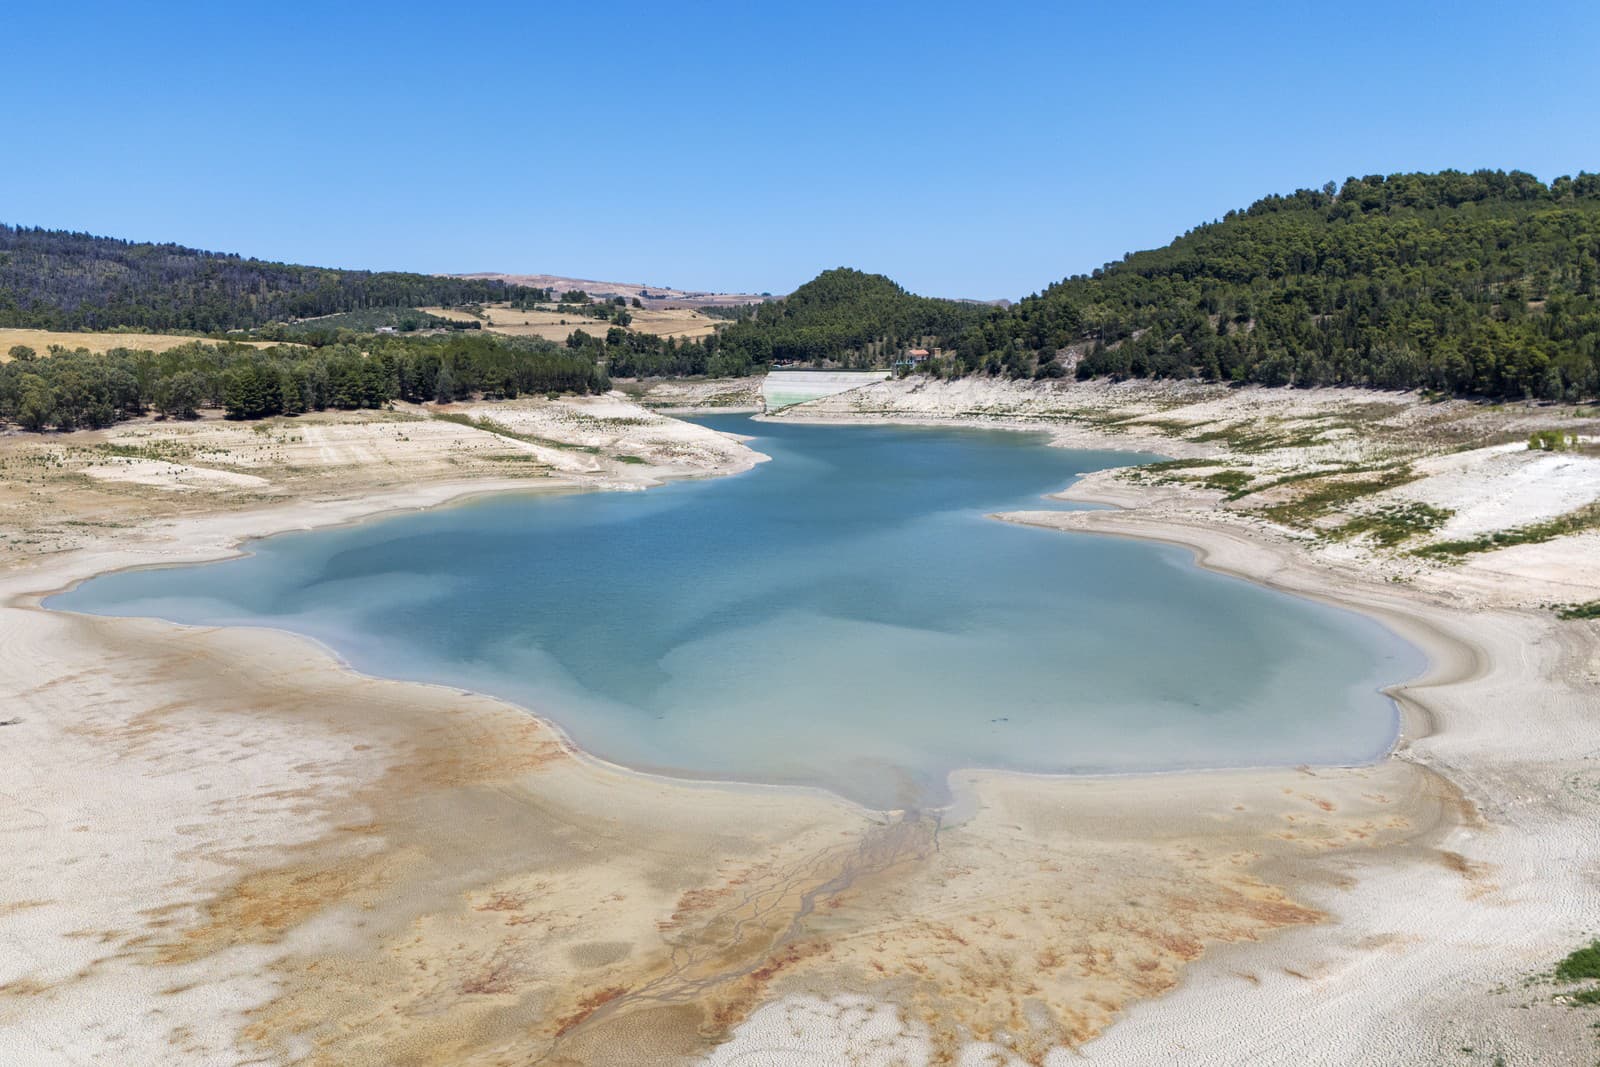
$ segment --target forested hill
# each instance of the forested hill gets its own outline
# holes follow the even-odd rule
[[[1600,396],[1600,175],[1584,173],[1545,184],[1526,172],[1448,172],[1365,177],[1266,199],[1188,232],[1164,248],[1136,253],[1087,275],[1066,279],[1008,309],[916,296],[881,276],[842,268],[825,272],[783,299],[730,312],[736,320],[702,341],[680,341],[614,327],[601,339],[576,330],[567,346],[606,361],[615,375],[742,374],[777,362],[891,367],[916,348],[934,350],[924,369],[936,375],[1187,377],[1278,385],[1336,384],[1431,389],[1460,394],[1573,400]],[[325,269],[264,262],[168,245],[138,244],[72,233],[0,226],[0,326],[219,331],[351,311],[544,298],[545,292],[490,280]]]
[[[137,243],[79,233],[0,226],[0,325],[61,330],[136,327],[148,330],[192,330],[206,332],[254,327],[270,322],[381,307],[418,307],[514,299],[534,292],[498,281],[441,277],[421,274],[343,270],[275,263],[166,244]]]
[[[1190,377],[1280,385],[1344,384],[1425,388],[1495,397],[1587,398],[1600,394],[1600,175],[1585,174],[1544,184],[1526,172],[1449,172],[1366,177],[1265,199],[1184,235],[1164,248],[1133,254],[1090,275],[1069,278],[968,330],[934,366],[935,372],[1060,376],[1074,354],[1078,376]]]
[[[839,267],[822,273],[784,298],[755,306],[749,315],[723,330],[716,341],[719,348],[753,364],[794,361],[871,365],[892,360],[902,349],[957,335],[982,319],[991,309],[984,305],[912,295],[885,276]]]

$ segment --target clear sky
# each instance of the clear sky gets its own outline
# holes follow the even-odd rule
[[[838,264],[886,273],[915,291],[944,296],[1016,297],[1174,235],[1263,195],[1379,171],[1516,166],[1544,178],[1600,168],[1600,2],[1331,3],[747,4],[83,3],[10,0],[0,18],[7,45],[0,68],[0,221],[157,240],[319,265],[449,272],[543,272],[691,288],[783,292]]]

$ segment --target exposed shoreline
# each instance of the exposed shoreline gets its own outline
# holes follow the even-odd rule
[[[132,620],[160,625],[181,632],[204,633],[217,627],[179,623],[157,617],[102,614],[48,606],[43,602],[97,578],[127,571],[193,567],[249,556],[249,543],[290,533],[331,530],[379,520],[393,515],[465,505],[477,500],[523,494],[533,496],[605,491],[577,484],[541,484],[517,481],[496,485],[469,482],[429,486],[412,498],[400,497],[369,511],[338,515],[325,522],[304,522],[299,504],[288,504],[251,514],[259,519],[275,510],[283,513],[286,525],[261,532],[238,533],[227,547],[155,562],[130,562],[63,577],[63,584],[50,589],[12,592],[4,606],[78,618],[113,621]],[[877,810],[820,786],[700,776],[627,765],[589,751],[575,741],[558,720],[538,709],[491,693],[443,682],[429,682],[367,673],[350,663],[338,650],[318,638],[283,626],[227,625],[230,630],[271,634],[291,641],[302,642],[352,676],[365,681],[386,682],[456,693],[512,707],[555,735],[568,756],[611,774],[680,785],[822,796],[875,817],[899,815],[898,809]],[[181,536],[170,552],[181,553]],[[368,503],[371,498],[352,498],[351,503]],[[731,476],[744,470],[731,470],[720,476]]]
[[[1419,675],[1387,686],[1380,690],[1395,701],[1400,721],[1399,733],[1387,752],[1372,763],[1396,756],[1411,742],[1438,733],[1443,728],[1436,712],[1409,691],[1463,683],[1482,673],[1482,655],[1463,634],[1446,623],[1447,615],[1426,612],[1416,599],[1385,600],[1344,589],[1331,588],[1312,571],[1296,571],[1292,557],[1277,557],[1259,543],[1236,537],[1228,547],[1261,553],[1262,562],[1257,568],[1219,560],[1217,538],[1230,537],[1222,531],[1206,531],[1174,523],[1154,524],[1138,529],[1119,529],[1112,520],[1093,526],[1049,521],[1048,516],[1069,513],[1020,511],[993,514],[995,520],[1046,529],[1172,545],[1190,551],[1194,566],[1271,589],[1282,594],[1307,599],[1376,620],[1398,637],[1422,651],[1427,663]],[[1063,499],[1079,499],[1068,490],[1056,495]]]
[[[1211,564],[1208,551],[1193,531],[1173,526],[1168,534],[1072,528],[1046,519],[1055,512],[992,513],[986,518],[1011,524],[1174,545],[1191,551],[1193,566],[1373,618],[1392,630],[1397,618],[1405,618],[1424,637],[1397,635],[1423,652],[1428,662],[1419,676],[1381,689],[1395,701],[1400,727],[1384,753],[1370,760],[1288,764],[1248,764],[1107,771],[1031,771],[1000,767],[967,766],[952,769],[948,776],[999,775],[1046,781],[1142,780],[1161,776],[1272,772],[1299,765],[1328,770],[1368,767],[1392,756],[1409,738],[1433,732],[1433,716],[1424,705],[1399,696],[1396,691],[1431,683],[1442,648],[1456,649],[1455,639],[1446,632],[1357,599],[1294,587],[1238,569]],[[351,512],[339,507],[328,517],[307,521],[301,504],[286,504],[247,513],[250,519],[268,524],[259,532],[234,532],[226,546],[185,554],[184,537],[175,536],[162,561],[113,564],[69,576],[56,588],[13,593],[8,606],[85,618],[111,620],[134,618],[184,631],[201,632],[215,628],[147,616],[124,616],[46,606],[45,601],[97,578],[127,571],[194,567],[248,556],[250,543],[288,534],[356,526],[400,514],[462,506],[481,499],[606,491],[574,483],[546,484],[511,481],[495,484],[474,482],[444,483],[389,498],[350,498]],[[257,624],[229,624],[228,629],[271,633],[307,644],[354,677],[459,692],[514,707],[557,736],[569,756],[610,773],[685,785],[822,796],[877,818],[902,816],[906,809],[872,807],[824,786],[727,777],[618,762],[589,750],[577,742],[557,718],[539,708],[468,686],[390,677],[361,670],[325,641],[286,627]],[[917,808],[922,814],[946,818],[965,802],[952,791],[949,801]],[[1048,498],[1124,507],[1112,501],[1074,495],[1071,485]],[[1041,432],[1021,424],[998,427],[1009,432]],[[1405,724],[1419,717],[1426,726],[1414,734]],[[750,466],[711,475],[722,478],[746,472]],[[274,512],[280,513],[281,524],[274,524]]]
[[[1466,608],[1443,587],[1378,582],[1343,567],[1314,562],[1295,544],[1252,530],[1148,509],[1162,492],[1125,487],[1093,476],[1053,496],[1061,500],[1108,505],[1109,511],[1012,511],[993,517],[1026,525],[1175,544],[1192,552],[1196,565],[1294,595],[1313,598],[1375,619],[1427,653],[1429,665],[1423,676],[1388,689],[1402,711],[1402,733],[1386,761],[1416,769],[1464,801],[1451,817],[1416,839],[1460,860],[1462,842],[1504,830],[1494,817],[1532,798],[1507,795],[1509,787],[1527,789],[1528,778],[1507,780],[1497,748],[1532,740],[1546,752],[1544,772],[1554,778],[1600,759],[1600,748],[1578,755],[1568,747],[1600,745],[1600,722],[1582,712],[1587,701],[1600,699],[1600,634],[1592,624],[1559,624],[1551,614],[1482,603]],[[1462,1062],[1536,1063],[1586,1053],[1578,1019],[1562,1020],[1538,1002],[1517,1005],[1528,1015],[1544,1015],[1542,1035],[1522,1047],[1493,1044],[1505,1038],[1491,1026],[1507,1017],[1505,984],[1495,988],[1484,978],[1468,1000],[1446,1000],[1430,990],[1426,1006],[1405,995],[1400,978],[1367,973],[1362,991],[1408,1014],[1411,1042],[1399,1028],[1374,1040],[1375,1013],[1368,1004],[1330,1013],[1327,1002],[1338,999],[1337,985],[1319,977],[1313,990],[1286,988],[1241,1018],[1237,975],[1269,961],[1333,954],[1340,925],[1352,925],[1349,907],[1329,906],[1331,922],[1279,932],[1268,945],[1220,945],[1189,969],[1176,992],[1132,1005],[1127,1021],[1076,1051],[1093,1062],[1156,1062],[1181,1057],[1185,1063],[1296,1062],[1311,1054],[1331,1062],[1437,1062],[1453,1051],[1468,1054]],[[1157,440],[1120,437],[1096,446],[1105,433],[1022,418],[840,411],[842,398],[833,398],[836,410],[788,412],[778,417],[820,424],[960,425],[1045,432],[1063,447],[1105,447],[1172,452]],[[1551,794],[1541,815],[1564,826],[1564,836],[1543,825],[1542,834],[1565,840],[1575,855],[1592,854],[1600,834],[1564,809],[1568,799]],[[1569,923],[1574,943],[1600,925],[1600,897],[1584,890],[1581,876],[1555,913]],[[1546,839],[1527,851],[1501,838],[1495,862],[1482,862],[1474,876],[1507,871],[1506,853],[1521,861],[1523,880],[1541,878],[1544,854],[1564,847]],[[1468,960],[1437,954],[1424,981],[1467,986]],[[1524,713],[1497,722],[1484,705],[1504,699],[1508,689],[1517,693]],[[1466,1041],[1450,1049],[1440,1019],[1467,1032],[1487,1033],[1482,1046]],[[1556,646],[1558,658],[1531,670],[1524,649],[1532,645]],[[1559,727],[1537,716],[1559,700],[1568,714]],[[1300,1028],[1308,1012],[1333,1017],[1312,1036]],[[1384,902],[1369,896],[1362,908],[1386,924]],[[1552,1042],[1549,1030],[1566,1025],[1567,1043]],[[1522,962],[1523,979],[1536,978],[1541,966]],[[1469,1012],[1492,1007],[1493,1019],[1472,1019]],[[1503,959],[1484,969],[1504,975],[1509,968]],[[1471,873],[1475,860],[1466,857],[1459,866]],[[1506,673],[1522,675],[1507,687]],[[1512,639],[1509,623],[1523,632]]]
[[[1174,521],[1139,516],[1136,511],[1006,513],[998,518],[1047,527],[1142,538],[1187,546],[1195,554],[1196,565],[1300,595],[1322,599],[1376,618],[1428,653],[1429,667],[1425,675],[1398,687],[1396,702],[1402,708],[1402,734],[1394,753],[1371,767],[1321,768],[1309,774],[1318,793],[1309,815],[1288,815],[1295,832],[1277,843],[1268,842],[1245,869],[1288,883],[1297,899],[1303,892],[1322,893],[1314,888],[1330,877],[1329,861],[1337,867],[1444,872],[1444,894],[1479,893],[1487,876],[1462,839],[1478,837],[1484,830],[1478,815],[1459,802],[1459,787],[1479,808],[1493,813],[1504,801],[1475,774],[1462,775],[1462,755],[1471,769],[1471,752],[1455,752],[1462,740],[1480,740],[1483,723],[1466,722],[1466,728],[1452,732],[1452,727],[1462,722],[1461,704],[1489,699],[1504,689],[1503,678],[1495,689],[1490,676],[1506,667],[1504,654],[1497,660],[1494,645],[1505,647],[1505,634],[1484,629],[1418,589],[1361,587],[1358,591],[1347,583],[1336,587],[1324,569],[1299,564],[1289,548],[1255,542],[1236,530],[1204,529]],[[842,876],[838,891],[843,916],[876,916],[880,881],[905,863],[971,863],[976,855],[998,857],[995,818],[1000,811],[1018,812],[1017,804],[1039,811],[1079,811],[1091,826],[1104,822],[1111,837],[1106,841],[1120,843],[1117,847],[1126,849],[1120,834],[1142,841],[1154,826],[1173,821],[1174,815],[1165,805],[1171,801],[1154,801],[1155,797],[1185,797],[1181,804],[1201,810],[1193,832],[1218,838],[1216,844],[1199,846],[1208,851],[1215,846],[1219,860],[1232,842],[1259,839],[1280,817],[1267,810],[1272,795],[1290,793],[1308,780],[1304,772],[1280,770],[1177,771],[1151,774],[1089,776],[1030,775],[1004,771],[964,771],[951,775],[951,787],[959,805],[971,809],[973,820],[962,828],[935,830],[947,851],[966,860],[931,858],[920,843],[922,832],[909,825],[882,863],[874,862],[869,870],[823,878],[817,884],[831,884]],[[726,827],[706,840],[725,842],[733,826],[751,826],[756,813],[776,826],[811,826],[811,831],[773,831],[778,836],[765,846],[775,851],[759,863],[770,866],[772,856],[795,855],[794,848],[800,848],[800,855],[833,856],[830,851],[816,852],[818,831],[825,825],[848,834],[864,833],[869,838],[887,833],[895,841],[893,813],[873,813],[823,791],[790,786],[763,786],[745,790],[739,783],[699,781],[654,775],[617,766],[577,750],[534,711],[526,740],[506,745],[512,755],[530,742],[540,752],[537,761],[542,770],[530,780],[523,771],[486,769],[507,783],[502,790],[521,798],[518,806],[544,795],[534,806],[547,813],[558,811],[580,812],[586,805],[551,808],[551,796],[587,796],[599,789],[614,800],[628,794],[651,795],[667,819],[680,818],[684,804],[701,814],[688,821]],[[1292,935],[1293,952],[1327,953],[1341,948],[1339,930],[1351,921],[1345,913],[1350,910],[1322,901],[1321,909],[1339,921],[1306,926],[1311,914],[1303,911],[1273,907],[1283,912],[1246,919],[1243,911],[1229,923],[1199,936],[1208,948],[1200,963],[1187,963],[1180,972],[1176,964],[1159,964],[1153,986],[1121,985],[1121,977],[1107,983],[1102,991],[1091,995],[1101,1006],[1074,1021],[1066,1033],[1040,1033],[1027,1046],[1042,1056],[1053,1040],[1079,1044],[1079,1054],[1121,1062],[1125,1057],[1171,1055],[1178,1049],[1202,1047],[1188,1044],[1170,1006],[1204,997],[1232,986],[1212,971],[1256,965],[1249,960],[1275,959],[1290,951],[1291,936],[1279,927],[1287,925],[1297,931]],[[183,560],[168,558],[167,563],[186,564],[228,557],[238,551],[238,543],[268,533],[361,520],[399,509],[433,506],[481,494],[544,488],[524,481],[489,483],[482,480],[421,484],[375,497],[353,497],[317,503],[293,502],[274,509],[215,514],[171,525],[158,549],[145,547],[142,553],[184,551]],[[763,1011],[785,1010],[784,1005],[802,1003],[807,996],[828,995],[846,988],[870,991],[875,983],[852,977],[855,965],[850,962],[854,950],[832,949],[826,959],[803,965],[798,962],[782,966],[789,974],[763,979],[758,988],[729,993],[762,969],[761,960],[768,951],[792,953],[798,949],[780,949],[801,928],[788,923],[771,935],[770,948],[752,948],[755,957],[740,979],[737,974],[721,979],[711,1000],[739,1004],[730,1023],[756,1010],[754,1020],[748,1028],[736,1030],[729,1052],[762,1040]],[[55,574],[56,588],[117,568],[119,553],[111,550],[83,554],[73,560],[49,560],[0,576],[0,603],[4,603],[3,614],[13,616],[20,610],[25,616],[63,615],[40,607],[39,579]],[[374,679],[335,665],[332,672],[352,676],[326,682],[339,690],[413,694],[404,698],[421,708],[467,705],[480,710],[451,712],[481,722],[501,736],[505,729],[517,729],[502,721],[508,706],[488,698],[464,696],[446,688]],[[624,1048],[628,1033],[649,1035],[652,1041],[662,1041],[662,1021],[651,1010],[611,1015],[613,1005],[583,1010],[586,1031],[593,1030],[590,1048],[597,1058],[609,1048]],[[185,635],[185,642],[207,645],[215,640],[236,657],[258,647],[258,656],[280,655],[291,645],[301,650],[296,659],[306,663],[330,658],[319,644],[306,651],[308,639],[282,633],[204,631]],[[68,616],[71,619],[94,621],[75,623],[34,623],[34,629],[97,635],[97,639],[136,635],[149,647],[170,625],[143,620],[102,619],[90,616]],[[282,1016],[282,1006],[298,1002],[294,982],[276,978],[274,987],[258,992],[248,1015],[231,1025],[226,1017],[218,1019],[216,1041],[226,1041],[230,1025],[244,1026],[243,1018],[257,1020],[251,1024],[255,1028]],[[1010,864],[1027,861],[1025,857],[1043,844],[1037,830],[1004,847],[1011,858],[1007,868],[992,872],[999,879],[1016,882],[1017,900],[1038,899],[1038,894],[1050,892],[1044,885],[1032,886]],[[880,889],[907,897],[914,914],[917,900],[927,898],[929,908],[950,875],[937,876],[927,883],[916,870],[894,877]],[[1324,1035],[1334,1041],[1330,1048],[1344,1048],[1354,1055],[1372,1055],[1372,1019],[1344,1018],[1342,1025],[1351,1031],[1340,1041],[1337,1034]],[[1564,631],[1559,665],[1560,678],[1580,669],[1583,657],[1593,657],[1598,646],[1590,634],[1573,642],[1576,631]],[[912,997],[894,994],[891,987],[880,992],[907,1014],[908,1034],[922,1004],[936,1016],[950,1008],[924,990]],[[1217,817],[1204,811],[1223,811],[1222,798],[1235,795],[1232,810],[1249,809],[1253,827],[1241,827],[1238,838],[1235,833],[1203,828]],[[367,766],[334,793],[345,796],[368,796],[376,783],[387,781],[386,772]],[[1078,1043],[1099,1033],[1127,1004],[1129,995],[1137,1003],[1132,1020],[1159,1020],[1160,1026],[1116,1026],[1088,1044]],[[296,845],[292,840],[268,849],[272,858],[265,869],[282,864],[291,853],[324,848],[322,836]],[[291,959],[304,950],[294,948],[291,927],[270,932],[267,938],[246,940],[264,947],[276,946],[268,955],[289,950]],[[1171,882],[1174,878],[1164,851],[1147,857],[1153,885]],[[215,912],[218,886],[214,876],[204,882],[204,893],[185,909]],[[662,913],[659,893],[653,900],[640,902],[638,914],[629,922],[642,923],[641,929],[658,920]],[[1127,505],[1093,486],[1063,494],[1068,499]],[[693,1059],[696,1043],[679,1036],[659,1047],[682,1048],[659,1062]],[[437,1045],[437,1055],[449,1062],[471,1058],[466,1045]],[[998,1032],[990,1029],[996,1021],[979,1011],[965,1023],[981,1036]],[[1531,617],[1517,621],[1518,632],[1550,633],[1553,623]],[[663,833],[663,825],[642,813],[633,817],[646,837]],[[1268,900],[1279,900],[1270,887],[1261,887],[1253,875],[1239,885],[1252,897],[1266,891]],[[1574,927],[1598,918],[1593,900],[1568,919]],[[1195,1016],[1195,1004],[1187,1004],[1189,1024],[1203,1028],[1216,1017],[1216,1007],[1208,1006],[1209,1017]],[[1462,870],[1447,872],[1437,861],[1441,849],[1461,858]],[[1188,876],[1200,879],[1194,892],[1217,876],[1209,861]],[[705,852],[705,872],[726,865],[728,856]],[[1126,885],[1136,884],[1147,877],[1140,866],[1118,876]],[[120,566],[147,566],[149,561],[125,558],[141,552],[122,549]],[[273,1027],[258,1032],[256,1049],[282,1047],[267,1037]],[[1257,940],[1274,930],[1279,932],[1261,946],[1228,946],[1230,942]],[[987,887],[976,899],[996,899],[1004,904],[999,884]],[[562,1017],[562,1011],[541,996],[539,1012]],[[132,961],[128,966],[148,966],[132,948],[118,955]],[[374,810],[391,809],[407,792],[382,794],[397,798],[381,802]],[[1180,974],[1185,977],[1178,991],[1158,1000],[1147,999],[1170,989]],[[1252,1014],[1271,1015],[1265,1003],[1278,993],[1274,987]],[[330,798],[330,811],[351,807],[351,801]],[[1215,1062],[1226,1062],[1231,1048],[1217,1045]],[[1058,428],[1019,423],[1014,428],[1050,432]],[[315,984],[303,988],[305,996],[326,996]],[[588,1053],[572,1052],[574,1059],[551,1062],[589,1062]],[[1436,1048],[1445,1050],[1450,1037],[1441,1030]],[[1376,809],[1363,796],[1384,796]],[[368,720],[376,734],[391,728],[377,726],[378,720]],[[404,838],[413,831],[393,829],[395,838]],[[475,774],[464,780],[464,789],[482,777]],[[470,1047],[483,1051],[494,1046],[479,1042]],[[581,989],[596,979],[575,979]],[[879,919],[857,918],[869,928]],[[558,1034],[558,1045],[570,1046],[570,1040]],[[1188,948],[1177,954],[1179,959],[1191,959]],[[565,768],[549,746],[558,746]],[[601,926],[616,925],[616,917],[606,918]],[[510,762],[520,768],[526,761],[520,756]],[[469,1005],[466,1009],[478,1014],[487,1009]],[[815,943],[815,932],[798,945]],[[1428,956],[1435,963],[1447,962],[1443,956]],[[1489,691],[1475,697],[1469,691],[1475,688]],[[1394,818],[1403,815],[1404,826],[1393,824]],[[581,485],[551,487],[570,491]],[[1260,1049],[1255,1054],[1278,1062]],[[905,950],[910,953],[917,947],[909,941]],[[314,672],[320,678],[325,671],[320,665]],[[951,420],[929,420],[950,426]],[[980,425],[995,427],[996,423],[985,420]],[[1133,450],[1151,450],[1146,443]],[[276,1011],[265,1011],[270,1005],[280,1005]],[[577,816],[562,815],[557,823]],[[1516,680],[1519,686],[1529,681],[1523,677]],[[301,827],[302,835],[316,826]],[[12,913],[0,908],[0,918]],[[360,801],[370,808],[376,801]],[[1125,990],[1121,994],[1111,992],[1114,987]],[[414,746],[414,741],[404,741],[404,747]],[[347,1062],[365,1062],[360,1056]],[[4,680],[15,684],[17,675]],[[259,867],[266,857],[250,865]],[[814,950],[803,949],[802,958]],[[1115,447],[1098,444],[1083,447]]]

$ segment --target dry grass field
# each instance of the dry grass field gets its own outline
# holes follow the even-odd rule
[[[189,336],[118,332],[110,333],[50,331],[18,328],[0,328],[0,363],[9,359],[9,351],[15,345],[26,345],[42,355],[53,343],[72,349],[85,348],[95,353],[104,353],[117,348],[125,348],[160,352],[201,339]],[[258,347],[265,347],[273,343],[261,341],[240,341]]]
[[[493,304],[484,307],[485,329],[512,336],[534,336],[554,341],[564,341],[574,329],[583,329],[592,335],[603,335],[610,323],[577,315],[537,310],[517,310],[506,304]],[[630,308],[632,320],[628,328],[639,332],[682,338],[699,338],[714,332],[717,321],[691,309],[646,308]],[[430,314],[456,321],[473,321],[476,317],[464,311],[437,307],[419,309]]]
[[[734,293],[676,289],[666,286],[611,282],[545,274],[512,274],[488,272],[447,275],[458,278],[499,280],[510,284],[549,289],[559,293],[575,289],[581,290],[598,299],[608,299],[617,295],[629,299],[638,297],[648,305],[656,303],[677,307],[730,306],[759,302],[772,298],[772,294]]]

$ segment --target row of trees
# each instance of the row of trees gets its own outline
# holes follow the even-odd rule
[[[700,340],[672,338],[630,331],[613,325],[602,338],[592,337],[583,331],[575,331],[568,341],[569,345],[591,352],[596,359],[604,359],[610,374],[616,377],[680,377],[706,375],[714,377],[743,377],[761,369],[745,352],[723,344],[715,333]]]
[[[602,302],[593,302],[586,295],[582,301],[576,302],[564,300],[554,308],[559,313],[593,319],[603,322],[612,322],[619,326],[625,327],[631,324],[633,317],[624,298],[618,297]]]
[[[370,308],[290,323],[273,323],[252,331],[252,338],[322,346],[384,330],[400,332],[481,330],[484,324],[478,319],[457,320],[434,315],[415,308]]]
[[[152,410],[174,418],[193,417],[201,407],[223,408],[229,418],[251,419],[326,409],[378,408],[395,399],[444,402],[479,397],[510,398],[529,393],[606,391],[611,385],[591,354],[544,342],[480,335],[373,339],[363,348],[345,342],[317,348],[284,345],[260,348],[237,344],[190,343],[162,352],[118,348],[104,355],[56,346],[43,355],[17,345],[9,362],[0,365],[0,419],[31,430],[97,428]]]

